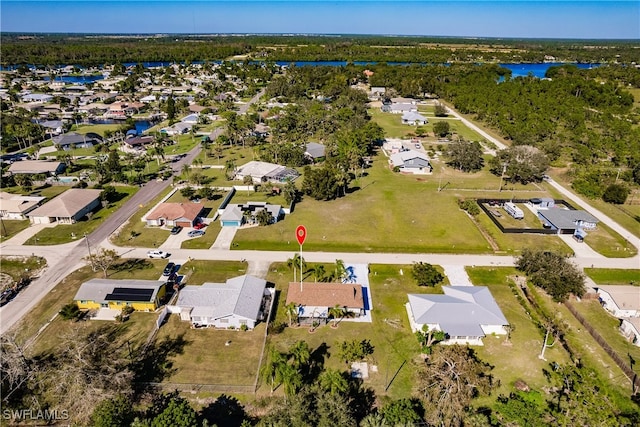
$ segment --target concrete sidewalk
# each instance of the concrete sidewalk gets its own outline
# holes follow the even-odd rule
[[[37,233],[46,228],[54,227],[58,225],[57,223],[53,223],[49,224],[32,224],[27,228],[18,233],[11,238],[2,242],[2,246],[14,245],[17,246],[22,245],[34,237]],[[34,241],[30,243],[35,243]]]

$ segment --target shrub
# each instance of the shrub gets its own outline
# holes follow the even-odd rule
[[[605,202],[615,204],[624,204],[630,192],[629,188],[624,185],[618,184],[612,184],[607,187],[602,196],[602,198]]]

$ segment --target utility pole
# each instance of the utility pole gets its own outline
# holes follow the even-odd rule
[[[89,253],[89,259],[91,263],[92,269],[93,270],[95,270],[94,261],[92,255],[89,241],[86,233],[84,233],[84,237],[87,245],[88,255]]]

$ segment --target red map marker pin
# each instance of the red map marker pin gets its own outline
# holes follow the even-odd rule
[[[301,225],[299,225],[296,229],[296,236],[297,240],[300,245],[303,245],[306,239],[307,233],[305,226]]]

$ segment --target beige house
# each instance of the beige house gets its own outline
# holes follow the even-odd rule
[[[13,194],[5,192],[0,192],[0,218],[12,220],[22,220],[27,219],[27,214],[38,207],[45,199],[45,197],[33,196],[26,196],[18,194]]]
[[[39,160],[24,160],[12,163],[8,170],[8,172],[14,175],[21,174],[44,174],[49,176],[58,174],[64,171],[65,167],[64,163]]]
[[[73,224],[97,208],[100,204],[100,196],[103,190],[91,189],[77,189],[73,188],[66,191],[43,205],[32,211],[27,215],[31,223],[36,224],[44,224],[56,222],[62,224]]]

